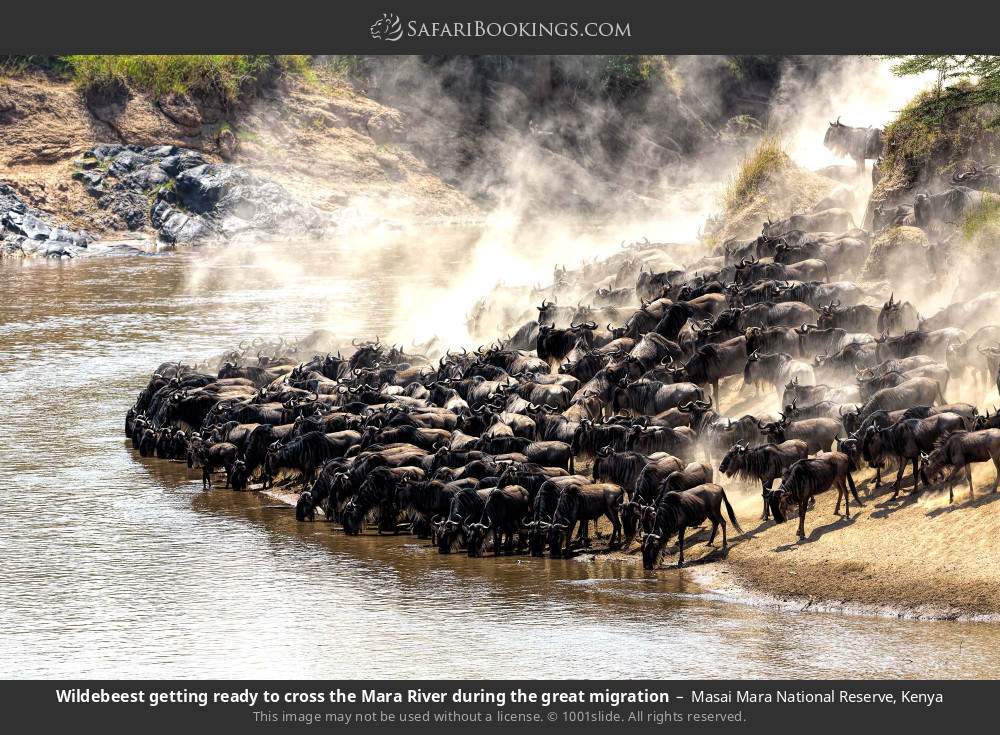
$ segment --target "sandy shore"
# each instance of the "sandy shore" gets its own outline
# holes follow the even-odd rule
[[[740,518],[747,533],[732,547],[724,563],[692,567],[691,574],[724,596],[740,601],[749,595],[754,602],[785,605],[789,607],[932,619],[1000,619],[1000,517],[1000,494],[989,493],[994,475],[991,467],[980,466],[975,473],[977,496],[970,502],[967,485],[956,493],[956,502],[949,506],[946,492],[922,492],[916,499],[907,492],[891,503],[885,485],[876,496],[865,496],[871,483],[868,473],[857,475],[864,508],[852,508],[850,520],[833,514],[836,497],[832,492],[817,499],[817,507],[806,515],[806,539],[796,540],[797,518],[780,525],[759,523],[746,499],[740,503]]]

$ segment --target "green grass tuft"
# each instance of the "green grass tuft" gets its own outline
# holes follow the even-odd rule
[[[1000,197],[990,197],[984,199],[980,205],[967,213],[961,223],[961,233],[966,241],[971,241],[981,233],[996,234],[1000,229]]]
[[[62,57],[71,78],[85,91],[123,84],[161,96],[173,93],[201,92],[219,94],[225,101],[234,102],[247,89],[269,77],[282,73],[295,74],[306,77],[311,73],[308,57],[301,56],[247,55],[73,55]]]

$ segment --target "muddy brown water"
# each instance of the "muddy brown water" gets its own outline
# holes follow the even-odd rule
[[[296,524],[292,511],[254,493],[200,490],[200,478],[180,464],[141,459],[123,441],[123,415],[155,366],[168,357],[204,360],[247,337],[305,333],[334,314],[372,334],[389,327],[394,302],[385,292],[415,285],[409,274],[365,276],[309,267],[296,274],[293,285],[268,278],[259,263],[230,258],[217,264],[206,251],[154,256],[108,256],[63,263],[0,261],[0,677],[993,677],[1000,666],[1000,626],[978,623],[920,622],[781,611],[721,601],[674,571],[649,572],[609,561],[444,557],[410,538],[346,538],[323,523]],[[340,254],[335,249],[309,251],[324,263],[336,263]],[[189,273],[205,268],[197,288],[190,288]],[[447,279],[450,272],[432,272],[428,281]]]

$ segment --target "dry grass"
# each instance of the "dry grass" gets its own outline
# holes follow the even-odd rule
[[[743,160],[728,186],[724,198],[726,212],[732,212],[743,206],[747,201],[759,195],[774,176],[789,164],[790,160],[776,137],[765,137],[749,155]]]

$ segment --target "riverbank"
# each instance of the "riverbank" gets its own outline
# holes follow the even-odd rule
[[[836,497],[832,492],[820,496],[806,518],[807,537],[799,542],[795,535],[797,519],[781,524],[759,522],[759,496],[730,489],[730,496],[746,534],[736,537],[730,528],[731,547],[728,554],[705,545],[706,533],[689,534],[684,574],[708,594],[729,602],[800,611],[829,612],[920,620],[1000,621],[1000,552],[994,542],[1000,531],[1000,494],[991,494],[992,472],[984,467],[975,473],[976,499],[970,502],[966,486],[957,492],[955,504],[949,506],[945,492],[923,492],[914,500],[907,485],[896,501],[889,501],[891,485],[870,498],[865,494],[871,480],[867,473],[857,473],[864,508],[852,507],[850,520],[833,514]],[[602,542],[596,542],[591,551],[577,558],[600,556],[626,565],[641,566],[642,561],[637,542],[626,552],[606,550]],[[285,488],[273,488],[262,492],[271,499],[294,507],[298,493]],[[676,544],[662,561],[661,572],[676,563]]]
[[[908,494],[909,485],[895,502],[885,490],[869,499],[865,494],[871,478],[859,474],[859,488],[866,507],[852,510],[851,520],[833,515],[835,495],[822,496],[806,518],[807,537],[800,542],[795,537],[796,521],[759,527],[750,523],[747,535],[733,548],[723,567],[732,573],[730,582],[722,582],[715,573],[703,576],[724,595],[738,599],[745,597],[741,589],[804,609],[820,609],[926,619],[1000,619],[1000,552],[995,543],[1000,527],[1000,494],[991,493],[993,470],[981,465],[974,474],[977,498],[970,501],[967,486],[957,489],[955,503],[949,506],[946,491],[923,492],[916,498]]]

